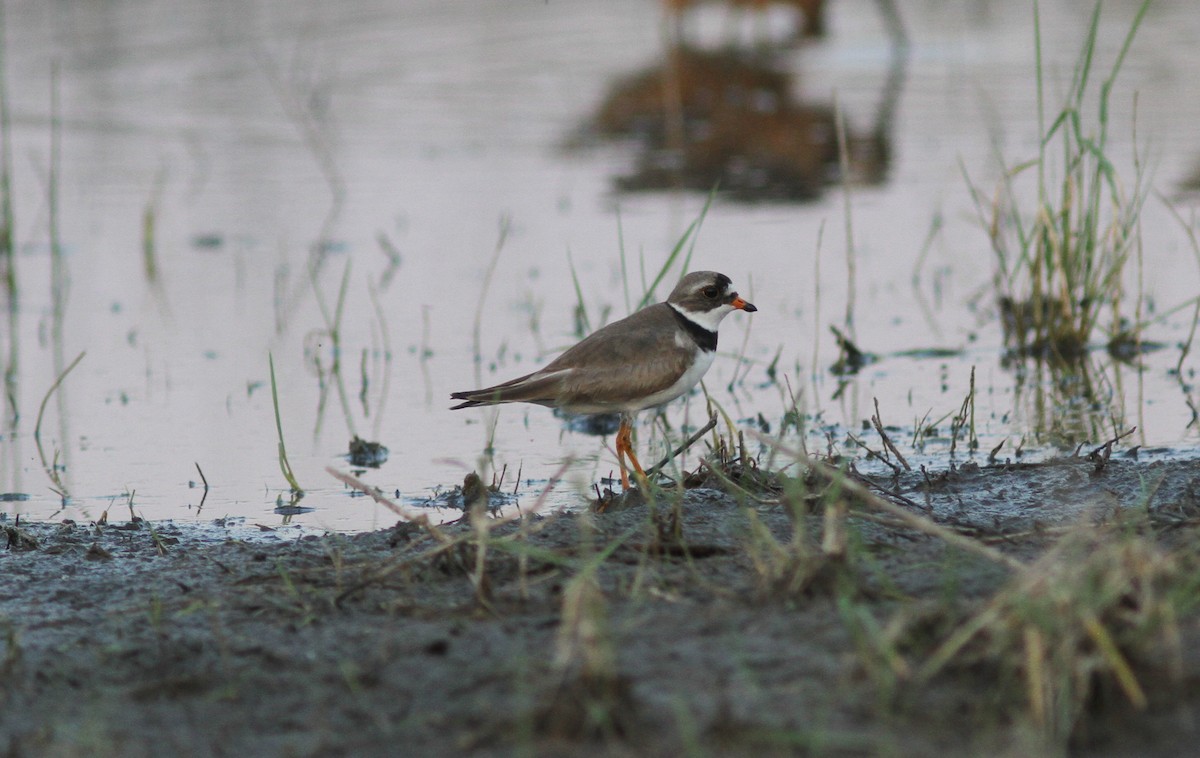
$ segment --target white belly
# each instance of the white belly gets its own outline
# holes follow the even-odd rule
[[[632,412],[661,405],[671,401],[681,396],[696,386],[710,367],[715,357],[715,351],[697,350],[694,363],[673,385],[643,399],[629,404],[626,409]]]

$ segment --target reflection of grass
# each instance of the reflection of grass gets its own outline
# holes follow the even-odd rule
[[[1086,355],[1072,361],[1042,360],[1016,364],[1015,369],[1014,403],[1025,416],[1024,422],[1038,440],[1069,449],[1084,442],[1114,435],[1126,426],[1125,398],[1112,376],[1120,377],[1121,365],[1108,367]]]
[[[972,187],[978,211],[987,228],[997,263],[996,285],[1005,328],[1012,347],[1022,354],[1049,355],[1068,359],[1080,356],[1103,318],[1110,319],[1109,340],[1117,340],[1122,330],[1123,270],[1136,244],[1140,213],[1145,196],[1144,178],[1138,165],[1132,195],[1126,193],[1108,152],[1109,106],[1112,87],[1149,3],[1143,2],[1107,78],[1101,83],[1098,98],[1098,132],[1086,128],[1082,111],[1092,77],[1100,8],[1093,14],[1064,104],[1047,129],[1044,115],[1043,68],[1040,33],[1035,4],[1035,24],[1040,147],[1037,157],[1010,170],[992,202]],[[1037,204],[1030,212],[1020,209],[1015,180],[1031,170],[1036,172]]]
[[[8,106],[4,53],[7,49],[7,42],[3,39],[7,33],[3,7],[0,7],[0,285],[3,289],[7,317],[9,350],[5,360],[4,372],[6,400],[10,407],[9,423],[14,426],[19,415],[16,405],[17,364],[19,356],[17,318],[18,312],[16,266],[14,243],[14,217],[12,201],[11,156],[11,121]]]
[[[336,390],[349,435],[353,438],[357,435],[352,413],[341,370],[342,347],[341,336],[342,321],[350,277],[350,262],[344,269],[335,306],[331,312],[325,300],[318,282],[318,271],[314,268],[310,268],[310,278],[315,297],[325,326],[324,334],[328,336],[330,343],[331,364],[328,371],[330,380],[329,384],[322,381],[322,389],[317,411],[317,427],[319,431],[327,398],[328,390],[331,383]],[[322,373],[320,364],[319,351],[316,358],[318,373]]]
[[[142,236],[143,270],[147,283],[153,287],[159,285],[159,277],[157,233],[159,207],[166,179],[166,173],[165,168],[161,168],[156,176],[150,196],[143,208],[142,221]]]

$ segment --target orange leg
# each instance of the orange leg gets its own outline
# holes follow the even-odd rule
[[[616,450],[621,476],[623,490],[629,490],[629,481],[625,461],[625,457],[628,450],[630,432],[630,428],[625,418],[622,418],[616,437]]]
[[[622,488],[627,491],[630,487],[628,475],[625,463],[626,456],[637,474],[644,479],[646,475],[639,462],[634,452],[631,438],[632,432],[632,420],[622,417],[616,440],[617,455],[622,479]]]

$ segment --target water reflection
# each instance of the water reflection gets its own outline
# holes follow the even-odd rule
[[[826,32],[825,0],[729,0],[728,5],[739,11],[749,11],[760,17],[754,20],[762,24],[761,14],[771,5],[782,6],[794,12],[792,33],[795,38],[810,38],[823,36]],[[703,4],[701,0],[663,0],[663,6],[672,20],[677,39],[682,39],[686,30],[684,29],[685,17],[690,9]]]
[[[559,421],[537,413],[454,421],[433,397],[476,367],[475,312],[500,366],[532,361],[567,340],[572,306],[585,298],[593,313],[615,303],[617,248],[653,252],[673,243],[701,198],[642,197],[622,222],[595,194],[615,181],[624,191],[720,185],[728,197],[789,203],[818,196],[842,176],[832,90],[841,91],[851,180],[882,187],[852,205],[862,264],[855,288],[879,307],[850,336],[880,356],[833,402],[828,328],[844,306],[839,204],[747,209],[728,202],[705,228],[697,256],[735,258],[762,290],[776,316],[755,326],[742,363],[719,363],[710,389],[734,419],[833,437],[863,419],[857,404],[874,396],[896,424],[957,409],[971,364],[987,373],[993,434],[1019,435],[1044,426],[1099,440],[1075,418],[1125,402],[1131,425],[1142,410],[1137,393],[1118,390],[1146,378],[1151,441],[1195,440],[1192,357],[1162,386],[1167,351],[1143,359],[1153,370],[1111,366],[1098,350],[1087,353],[1113,380],[1095,378],[1096,370],[1025,364],[1012,420],[1014,374],[995,366],[1002,339],[997,319],[964,324],[963,301],[992,274],[978,227],[963,218],[968,195],[957,165],[987,175],[996,141],[1027,146],[1035,133],[1029,9],[990,2],[986,19],[953,3],[905,4],[906,21],[920,33],[921,55],[887,61],[875,3],[826,4],[827,35],[798,50],[758,39],[756,50],[729,49],[733,31],[787,32],[812,20],[786,7],[760,11],[684,3],[682,45],[663,47],[661,3],[265,2],[230,8],[164,1],[150,15],[137,3],[9,3],[12,143],[0,132],[0,162],[11,166],[17,230],[0,191],[0,289],[9,320],[0,329],[6,405],[0,450],[0,496],[5,512],[46,517],[58,508],[31,437],[41,400],[76,354],[89,352],[47,404],[42,439],[47,462],[68,453],[73,517],[136,489],[140,516],[178,517],[197,461],[212,486],[202,518],[228,515],[276,522],[277,439],[266,375],[270,351],[280,366],[280,407],[298,479],[310,488],[308,525],[366,528],[389,513],[342,496],[324,468],[341,460],[352,432],[392,448],[388,462],[364,477],[412,502],[472,469],[489,472],[488,454],[542,481],[574,452],[580,491],[612,464],[596,441],[553,436]],[[1187,69],[1197,17],[1177,2],[1157,4],[1146,22],[1158,38],[1130,49],[1130,72],[1173,187],[1195,145],[1193,80],[1170,74]],[[1180,237],[1160,213],[1147,223],[1146,268],[1162,302],[1179,303],[1191,272],[1169,256]],[[63,61],[61,240],[48,245],[49,68]],[[1079,34],[1076,3],[1042,2],[1050,90],[1063,86]],[[617,172],[607,160],[554,160],[545,149],[587,116],[580,144],[605,143],[604,157],[626,149]],[[515,230],[485,304],[474,302],[495,239],[490,220],[512,215]],[[926,343],[962,348],[937,370],[904,352]],[[575,250],[584,297],[573,293],[562,250]],[[1123,88],[1114,99],[1113,124],[1132,122]],[[915,309],[927,291],[932,302],[923,337]],[[698,398],[669,416],[681,425],[700,408]],[[902,284],[909,271],[930,285],[910,294]],[[51,298],[51,247],[61,282]],[[779,386],[753,387],[763,369]]]
[[[51,302],[50,325],[50,338],[53,367],[57,378],[47,393],[47,400],[52,393],[55,397],[58,423],[58,441],[49,460],[41,440],[42,421],[46,405],[46,398],[42,403],[33,433],[42,465],[51,483],[50,489],[60,497],[65,507],[70,498],[70,461],[73,453],[69,444],[68,413],[69,405],[66,390],[61,384],[66,376],[84,356],[83,352],[67,367],[65,360],[64,335],[64,321],[70,287],[70,282],[60,231],[60,193],[62,126],[58,67],[56,63],[51,70],[50,139],[47,179],[48,201],[48,229],[50,245],[50,298]]]
[[[1119,436],[1130,431],[1125,404],[1124,377],[1121,365],[1094,361],[1086,355],[1069,360],[1049,358],[1024,360],[1012,365],[1015,381],[1014,400],[1017,412],[1023,416],[1026,423],[1021,425],[1031,433],[1037,443],[1068,449],[1090,442]],[[1140,383],[1140,371],[1134,374]]]
[[[575,149],[601,141],[627,141],[635,152],[632,171],[615,178],[618,190],[632,192],[680,189],[708,192],[716,185],[725,196],[746,202],[765,201],[803,202],[817,199],[829,185],[846,180],[859,185],[881,185],[887,178],[892,159],[892,122],[904,78],[905,57],[899,47],[884,81],[879,108],[867,129],[846,125],[844,161],[840,153],[835,101],[799,100],[794,95],[793,76],[773,51],[727,49],[708,51],[684,45],[670,46],[660,63],[617,80],[592,115],[568,145]]]

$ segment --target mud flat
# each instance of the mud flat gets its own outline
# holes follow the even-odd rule
[[[1200,461],[1069,460],[1038,465],[929,472],[753,495],[704,486],[615,513],[566,512],[491,527],[485,520],[430,529],[409,523],[372,533],[254,542],[165,523],[3,525],[8,545],[0,554],[0,744],[8,755],[459,755],[463,754],[722,755],[1186,755],[1200,738]],[[881,500],[911,516],[879,509]]]

